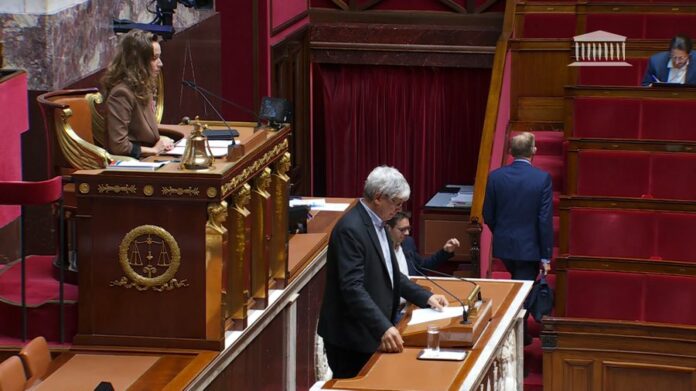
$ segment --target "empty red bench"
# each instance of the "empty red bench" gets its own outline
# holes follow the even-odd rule
[[[696,110],[696,101],[689,99],[636,99],[618,98],[576,97],[573,102],[573,137],[585,138],[631,139],[652,140],[687,141],[696,141],[696,123],[693,119],[693,114]]]
[[[640,86],[644,75],[647,63],[647,58],[630,58],[625,61],[633,66],[629,67],[579,67],[577,85],[593,85],[616,86]]]
[[[665,260],[684,262],[696,262],[696,249],[693,245],[693,234],[696,230],[696,213],[682,212],[669,212],[641,210],[586,208],[571,208],[567,216],[568,241],[567,246],[561,245],[572,256],[606,257],[640,259]]]
[[[576,194],[587,196],[600,196],[667,199],[696,201],[696,153],[673,153],[638,151],[582,150],[577,153],[577,179]]]
[[[692,302],[696,294],[696,277],[689,276],[586,270],[567,270],[567,295],[565,316],[570,317],[670,323],[695,325],[696,321],[696,305]]]

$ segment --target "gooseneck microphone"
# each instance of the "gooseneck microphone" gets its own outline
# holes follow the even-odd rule
[[[192,87],[196,88],[207,95],[211,96],[240,110],[252,115],[254,119],[258,121],[258,114],[255,112],[247,108],[232,101],[222,97],[203,87],[199,85],[192,81],[184,80],[184,82],[190,83]]]
[[[479,288],[477,295],[477,301],[481,301],[482,299],[480,290],[480,286],[476,282],[460,277],[435,270],[426,268],[422,266],[418,266],[414,264],[414,269],[418,270],[420,269],[424,271],[445,277],[454,278],[467,283],[472,284],[475,288]]]
[[[231,128],[219,111],[216,109],[212,103],[196,84],[190,81],[186,80],[182,80],[182,84],[194,90],[214,112],[217,116],[223,123],[225,125],[232,136],[232,144],[237,144],[234,138],[239,136],[239,132]]]
[[[469,323],[468,318],[468,306],[458,297],[431,278],[419,270],[412,261],[407,259],[407,262],[411,263],[418,274],[423,277],[428,281],[432,283],[457,301],[462,307],[463,311],[462,317],[461,324],[465,324]]]

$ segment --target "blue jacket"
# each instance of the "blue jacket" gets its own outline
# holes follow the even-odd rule
[[[670,60],[670,52],[660,52],[650,57],[648,61],[648,65],[641,85],[646,86],[656,81],[653,76],[661,82],[668,82],[669,70],[667,66]],[[685,84],[696,84],[696,54],[692,51],[689,55],[689,64],[687,67],[687,71],[685,80]]]
[[[417,251],[415,241],[412,237],[407,236],[401,244],[405,256],[407,261],[409,275],[412,276],[421,274],[415,270],[415,267],[423,267],[429,269],[434,269],[447,260],[453,257],[455,253],[449,253],[441,249],[439,250],[431,256],[426,258],[421,256]]]
[[[485,222],[493,233],[493,255],[499,259],[522,261],[538,261],[543,258],[551,260],[553,245],[553,197],[551,176],[546,172],[536,168],[524,161],[516,161],[490,173],[486,189],[483,212]]]

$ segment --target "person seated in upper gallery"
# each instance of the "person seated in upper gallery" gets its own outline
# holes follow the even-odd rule
[[[156,36],[149,32],[135,29],[123,35],[119,43],[116,53],[101,81],[106,105],[106,149],[111,153],[139,158],[158,154],[173,148],[173,139],[160,135],[155,114],[156,81],[163,64],[160,58],[161,48]]]
[[[696,56],[692,52],[692,42],[689,37],[682,35],[678,35],[672,38],[669,46],[669,50],[655,54],[649,58],[648,65],[645,75],[642,82],[642,86],[649,86],[656,83],[668,83],[696,85]]]
[[[386,222],[389,228],[388,230],[393,245],[400,271],[407,276],[419,275],[416,267],[421,268],[434,269],[444,262],[453,257],[455,249],[461,246],[458,238],[451,238],[446,241],[442,248],[430,257],[422,257],[417,251],[414,239],[410,235],[411,228],[410,223],[411,214],[406,211],[399,211],[391,219]]]

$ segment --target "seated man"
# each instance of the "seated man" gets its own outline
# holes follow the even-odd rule
[[[448,239],[441,249],[431,256],[426,258],[418,254],[414,240],[410,235],[411,228],[410,223],[411,213],[404,211],[400,211],[395,214],[393,218],[388,221],[389,231],[393,244],[400,271],[407,276],[419,275],[416,269],[421,267],[429,269],[433,269],[454,256],[454,251],[461,245],[456,237]]]
[[[655,83],[696,84],[696,56],[691,53],[692,45],[691,39],[685,36],[677,35],[670,41],[669,51],[661,52],[650,57],[645,75],[641,84],[644,86],[649,86]]]

